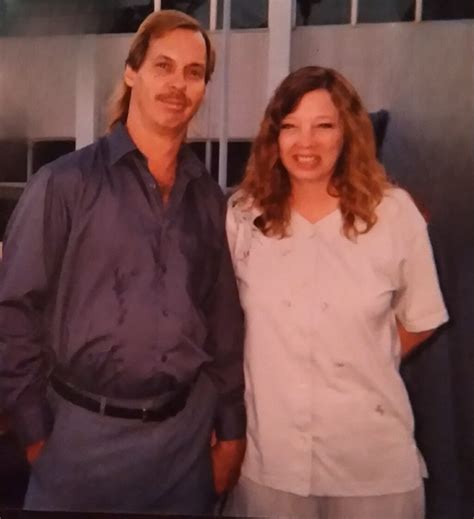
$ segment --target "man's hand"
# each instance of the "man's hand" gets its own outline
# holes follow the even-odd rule
[[[244,438],[238,440],[218,441],[211,447],[213,470],[214,484],[216,493],[220,495],[232,489],[239,479],[241,465],[244,457],[246,442]]]
[[[26,456],[27,460],[30,464],[34,463],[39,456],[45,444],[45,440],[41,440],[41,441],[35,443],[27,446],[26,449]]]

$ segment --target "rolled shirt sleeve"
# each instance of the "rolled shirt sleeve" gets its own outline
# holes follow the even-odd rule
[[[409,238],[405,237],[404,254],[400,264],[399,286],[394,301],[394,308],[397,318],[408,332],[420,332],[435,329],[448,320],[448,315],[440,288],[432,249],[427,230],[426,222],[410,199],[406,203],[406,217],[411,223],[405,227],[406,232],[411,231]],[[405,195],[407,200],[409,195]]]
[[[0,407],[8,412],[21,442],[26,445],[48,437],[51,419],[45,395],[48,368],[47,331],[43,325],[52,281],[66,237],[66,213],[53,188],[50,172],[44,169],[35,175],[22,196],[8,226],[3,248],[3,256],[0,266]]]

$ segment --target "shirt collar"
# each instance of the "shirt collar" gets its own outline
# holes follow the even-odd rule
[[[110,165],[114,165],[127,154],[134,151],[139,151],[132,139],[124,123],[118,122],[107,137],[109,144],[109,157]],[[205,170],[205,167],[188,145],[184,143],[181,147],[178,153],[177,170],[181,173],[192,178],[197,178],[201,176]]]
[[[190,147],[185,142],[181,147],[178,154],[177,166],[177,170],[181,173],[191,178],[197,178],[201,176],[206,170],[204,165],[198,158]]]
[[[110,165],[116,164],[122,157],[131,152],[137,150],[136,146],[129,134],[124,124],[119,121],[107,137],[109,145],[109,157]]]

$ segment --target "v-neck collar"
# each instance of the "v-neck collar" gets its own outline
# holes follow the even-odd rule
[[[323,231],[324,229],[336,227],[340,228],[342,224],[342,218],[339,207],[334,209],[334,210],[316,221],[312,223],[294,209],[291,210],[291,226],[293,231],[297,234],[303,234],[304,236],[311,237],[319,231]]]

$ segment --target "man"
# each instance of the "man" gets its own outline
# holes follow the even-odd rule
[[[151,14],[142,24],[132,42],[109,134],[92,145],[55,161],[36,174],[19,203],[8,229],[0,274],[0,406],[9,411],[33,469],[24,506],[30,509],[153,511],[165,513],[210,513],[216,496],[234,485],[243,455],[245,430],[242,364],[243,322],[224,230],[224,197],[191,151],[183,144],[189,122],[199,107],[214,66],[214,55],[207,35],[193,18],[173,10]],[[214,430],[217,440],[211,451],[210,438]]]

